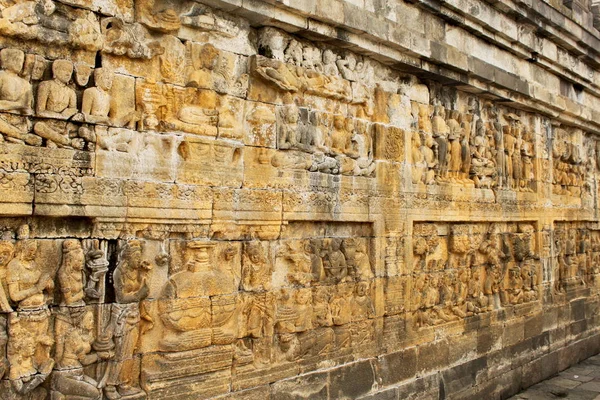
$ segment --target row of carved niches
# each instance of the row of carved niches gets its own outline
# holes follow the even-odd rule
[[[280,369],[294,373],[301,365],[315,365],[327,359],[352,356],[355,352],[368,351],[373,347],[374,283],[371,224],[291,223],[279,240],[265,241],[156,240],[137,238],[118,240],[63,238],[59,239],[37,238],[30,234],[29,224],[18,225],[13,221],[4,226],[0,243],[0,338],[4,342],[0,347],[4,390],[18,396],[60,396],[96,399],[102,393],[108,398],[145,398],[146,391],[158,397],[171,392],[183,381],[208,373],[219,375],[229,388],[231,373],[239,374],[238,386],[266,378],[264,371]]]
[[[412,268],[403,276],[390,278],[387,284],[386,309],[388,314],[406,312],[411,318],[415,327],[431,326],[459,320],[469,316],[511,306],[538,301],[540,297],[541,269],[536,232],[533,223],[450,223],[414,222],[412,241]],[[403,304],[399,304],[397,295],[404,292]]]
[[[586,222],[554,222],[553,240],[554,250],[552,279],[554,292],[558,294],[567,292],[575,289],[596,288],[600,287],[600,230],[596,223]]]
[[[0,72],[0,82],[3,88],[0,94],[0,130],[4,141],[53,148],[64,148],[94,151],[97,142],[104,148],[109,147],[110,143],[105,143],[107,135],[119,135],[119,131],[107,126],[135,128],[140,116],[135,110],[134,97],[134,79],[120,75],[116,76],[106,68],[93,68],[84,63],[74,63],[70,60],[60,59],[50,63],[40,56],[24,53],[21,49],[5,48],[0,51],[0,61],[2,68]],[[94,124],[104,125],[103,137],[97,139]],[[120,93],[117,97],[111,93]]]

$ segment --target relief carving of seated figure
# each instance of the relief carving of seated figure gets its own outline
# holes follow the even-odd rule
[[[69,119],[77,114],[77,97],[74,89],[68,86],[70,80],[73,72],[73,62],[66,60],[55,60],[52,66],[52,70],[54,79],[42,82],[39,86],[36,107],[36,112],[38,116],[48,118],[63,120]],[[53,147],[57,146],[62,147],[81,147],[80,144],[81,139],[69,139],[68,132],[65,121],[39,121],[34,126],[34,130],[36,134],[45,139],[48,147]]]
[[[56,367],[52,375],[52,399],[98,399],[101,395],[101,389],[97,389],[98,383],[92,378],[84,374],[84,367],[93,364],[99,359],[97,354],[92,352],[92,344],[94,340],[93,332],[94,328],[94,317],[92,311],[74,308],[58,314],[55,321],[55,332],[57,340],[55,353]]]
[[[217,108],[219,101],[216,93],[208,90],[198,90],[187,94],[184,105],[180,110],[177,116],[178,120],[174,120],[170,121],[173,127],[182,129],[187,131],[191,129],[186,127],[180,123],[201,126],[202,130],[197,133],[216,134],[216,127],[218,120],[218,112]],[[192,132],[197,132],[197,128],[191,128]]]
[[[0,51],[0,62],[2,69],[0,72],[0,111],[6,111],[19,113],[27,115],[32,114],[32,88],[30,83],[18,75],[24,67],[25,54],[21,50],[6,48]],[[27,128],[20,125],[16,125],[10,116],[2,116],[0,119],[0,131],[9,141],[24,142],[28,144],[39,146],[42,141],[38,136],[27,133]]]
[[[220,51],[210,44],[206,44],[199,49],[195,46],[192,50],[192,61],[194,70],[190,75],[187,85],[188,87],[212,89],[216,87],[223,87],[225,84],[223,76],[218,74],[216,70],[220,55]]]
[[[82,107],[82,111],[85,122],[108,125],[113,125],[119,127],[126,127],[130,129],[135,129],[135,124],[140,118],[139,112],[132,110],[119,118],[114,118],[111,112],[111,106],[112,98],[109,92],[112,88],[114,77],[113,72],[104,68],[99,68],[94,71],[95,87],[86,89],[83,94]]]
[[[208,297],[234,289],[228,284],[234,281],[223,271],[219,271],[212,266],[209,251],[210,245],[200,242],[191,242],[187,245],[185,257],[185,270],[174,274],[165,285],[159,307],[161,318],[166,329],[165,335],[160,344],[161,349],[165,351],[181,351],[204,347],[211,344],[211,303]]]

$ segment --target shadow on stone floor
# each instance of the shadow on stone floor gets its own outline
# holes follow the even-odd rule
[[[589,358],[558,374],[529,388],[522,392],[510,398],[509,400],[536,400],[557,399],[580,400],[600,400],[600,354]]]

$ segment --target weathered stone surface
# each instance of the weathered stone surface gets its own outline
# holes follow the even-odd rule
[[[372,399],[505,398],[600,350],[600,226],[598,218],[600,163],[600,102],[598,5],[579,1],[519,3],[469,1],[313,0],[309,1],[215,0],[0,0],[0,399],[250,399],[357,398]],[[557,387],[580,384],[563,376],[552,384]]]

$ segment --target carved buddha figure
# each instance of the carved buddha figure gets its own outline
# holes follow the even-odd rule
[[[352,303],[352,296],[354,285],[347,283],[345,284],[340,284],[337,286],[337,290],[331,303],[332,318],[334,325],[343,325],[351,322],[353,314]]]
[[[8,265],[7,280],[11,299],[18,304],[18,310],[35,310],[46,305],[44,291],[53,289],[54,284],[50,276],[39,269],[35,260],[37,249],[37,241],[27,239],[18,243],[18,255]]]
[[[424,157],[424,162],[426,166],[425,172],[423,177],[424,183],[428,185],[434,183],[435,179],[435,172],[438,166],[438,162],[435,154],[437,150],[437,144],[430,133],[423,132],[423,136],[422,145],[420,146],[420,150]]]
[[[110,92],[113,84],[114,76],[113,72],[106,68],[98,68],[94,70],[95,87],[88,88],[84,91],[81,109],[86,122],[98,124],[112,125],[120,127],[126,126],[131,129],[135,128],[135,124],[140,118],[139,113],[132,109],[131,112],[125,113],[119,118],[113,118],[111,114],[111,104],[112,98]]]
[[[312,305],[312,291],[308,288],[302,288],[297,291],[295,295],[296,309],[296,313],[295,328],[296,332],[303,332],[309,330],[313,328],[312,323],[313,306]]]
[[[427,168],[424,155],[421,151],[422,144],[420,134],[414,131],[411,136],[411,151],[412,173],[412,180],[413,184],[417,184],[422,182],[424,177],[425,172]]]
[[[20,73],[23,68],[25,55],[21,50],[6,48],[0,51],[0,61],[2,68],[0,72],[0,110],[13,111],[17,111],[26,114],[31,114],[32,110],[32,103],[33,99],[31,86],[29,82],[19,76]]]
[[[328,249],[325,253],[324,268],[328,280],[336,282],[345,281],[348,274],[348,268],[345,255],[341,250],[342,239],[336,238],[331,238]]]
[[[19,76],[24,64],[25,55],[21,50],[7,48],[0,50],[0,62],[2,69],[0,72],[0,110],[16,112],[28,115],[32,113],[32,103],[33,99],[32,90],[30,83]],[[27,124],[20,120],[16,120],[17,116],[5,116],[0,117],[0,133],[6,136],[8,140],[21,142],[23,141],[28,144],[37,146],[41,145],[42,141],[38,136],[27,133]]]
[[[39,86],[36,107],[36,113],[40,116],[50,118],[66,119],[76,114],[78,110],[77,107],[77,99],[75,91],[67,84],[70,82],[74,67],[72,62],[68,60],[57,60],[53,62],[52,69],[54,79],[42,82]]]
[[[331,137],[332,139],[332,144],[331,148],[333,152],[340,155],[345,154],[351,143],[351,139],[352,131],[347,128],[353,129],[353,125],[351,121],[347,121],[343,115],[335,115],[334,120],[334,130]]]
[[[73,62],[66,60],[57,60],[53,62],[52,69],[54,79],[42,82],[39,86],[36,107],[36,112],[38,116],[55,119],[64,120],[68,119],[73,116],[78,112],[77,105],[77,97],[74,89],[68,86],[73,72]],[[34,125],[34,130],[36,134],[45,139],[48,147],[54,147],[58,146],[63,147],[82,147],[81,139],[78,140],[69,138],[66,122],[62,121],[47,120],[38,122]]]
[[[296,108],[292,107],[284,107],[279,110],[279,115],[281,120],[278,131],[278,143],[279,149],[292,149],[298,146],[298,112]]]
[[[194,69],[189,78],[187,84],[188,87],[213,89],[215,85],[214,79],[216,78],[216,69],[220,54],[219,50],[210,44],[206,44],[201,47],[193,47],[192,52],[192,61]]]
[[[357,241],[355,257],[356,275],[357,279],[362,280],[367,280],[371,279],[374,275],[371,269],[371,265],[367,248],[367,239],[362,239]]]
[[[459,174],[461,170],[462,161],[461,152],[461,139],[463,135],[462,129],[459,122],[459,112],[456,110],[452,110],[447,121],[448,129],[449,151],[450,155],[449,166],[450,179],[455,182],[459,180]]]
[[[313,325],[317,326],[326,327],[332,326],[333,324],[332,314],[330,304],[331,296],[329,287],[325,286],[318,286],[314,288],[314,293],[313,297],[314,301],[313,312]]]
[[[443,180],[447,177],[448,171],[449,152],[448,139],[449,130],[445,120],[445,111],[444,107],[440,105],[434,106],[434,111],[431,122],[433,136],[437,142],[437,146],[438,170],[439,168],[438,178]]]
[[[87,122],[106,124],[110,124],[109,114],[110,110],[111,97],[109,92],[112,87],[113,81],[113,77],[111,72],[103,68],[99,68],[94,71],[95,87],[92,87],[85,90],[83,94],[82,107],[82,112],[84,115]]]

